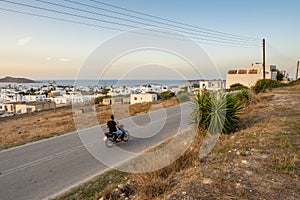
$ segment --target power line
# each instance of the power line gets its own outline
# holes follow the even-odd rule
[[[125,29],[116,28],[105,26],[103,26],[95,24],[88,23],[75,21],[73,20],[69,20],[61,18],[53,17],[44,15],[29,13],[27,12],[14,10],[10,9],[2,8],[0,6],[0,10],[16,13],[21,14],[38,17],[55,20],[65,22],[76,24],[77,24],[102,28],[119,31],[128,31]],[[146,33],[138,32],[134,31],[136,32],[131,32],[129,33],[143,35],[147,35],[155,37],[164,38],[181,41],[190,41],[190,40],[178,38],[162,36],[161,35],[157,35]]]
[[[90,26],[94,26],[96,27],[108,29],[120,31],[127,31],[123,29],[116,28],[105,26],[104,26],[93,24],[82,22],[81,22],[70,20],[65,19],[61,18],[54,17],[43,15],[30,13],[28,12],[14,10],[10,9],[2,8],[0,6],[0,10],[16,13],[21,14],[33,16],[38,17],[44,18],[51,19],[59,21],[67,22],[77,24],[85,25]]]
[[[36,1],[52,5],[60,7],[74,10],[97,15],[111,18],[127,22],[136,23],[141,24],[147,26],[159,28],[166,28],[164,27],[155,25],[142,22],[135,21],[113,16],[111,15],[102,14],[85,10],[72,7],[59,4],[46,1],[42,0],[36,0]],[[253,42],[250,43],[245,41],[241,41],[234,39],[228,38],[230,39],[225,39],[221,37],[212,36],[208,36],[201,34],[197,33],[193,33],[186,31],[179,30],[170,28],[167,28],[170,30],[179,32],[191,35],[197,35],[203,37],[208,37],[214,39],[221,40],[225,40],[231,42],[244,44],[253,44]],[[196,36],[195,39],[197,39]]]
[[[248,41],[255,42],[251,39],[250,41],[248,38],[241,38],[226,35],[218,33],[209,32],[201,30],[188,27],[179,26],[177,25],[173,25],[169,23],[162,22],[141,17],[134,15],[128,14],[123,12],[119,12],[107,9],[101,7],[93,6],[87,4],[81,3],[75,1],[69,0],[62,0],[68,2],[75,4],[99,10],[124,16],[149,22],[167,26],[170,27],[175,27],[181,29],[189,30],[197,33],[197,35],[205,36],[208,37],[212,37],[222,39],[226,39],[228,40],[244,42]],[[121,20],[127,20],[123,18],[119,18]],[[151,24],[151,26],[157,26],[152,24]],[[190,32],[189,32],[189,34],[195,34]],[[135,20],[135,23],[139,23],[141,22],[136,22]],[[41,0],[35,0],[38,1],[43,1]]]
[[[74,23],[91,26],[95,26],[97,27],[109,29],[122,31],[126,31],[126,30],[118,28],[115,28],[88,23],[80,22],[72,20],[68,20],[55,17],[50,17],[48,16],[22,12],[14,10],[5,9],[1,9],[8,11],[13,12],[41,17],[58,20],[68,22]],[[0,1],[5,2],[7,2],[23,6],[32,7],[30,8],[40,9],[48,11],[62,14],[69,15],[86,19],[90,19],[108,23],[110,23],[118,25],[123,25],[124,27],[124,24],[112,22],[105,20],[101,20],[84,16],[72,14],[64,12],[58,11],[53,10],[25,4],[12,2],[11,1],[1,0]],[[249,45],[243,44],[231,43],[224,41],[219,41],[215,40],[207,39],[196,37],[190,37],[192,38],[203,41],[203,40],[206,41],[218,43],[222,43],[239,46],[246,46],[259,47],[256,45]],[[174,38],[161,36],[157,36],[157,35],[141,33],[141,34],[154,36],[157,37],[162,37],[172,39],[177,39],[178,41],[178,38]],[[135,27],[131,26],[131,27],[136,28],[141,28],[139,27]],[[165,32],[161,32],[165,34],[167,33]],[[128,27],[128,25],[125,26]],[[154,30],[149,30],[152,31]]]
[[[116,8],[122,10],[129,12],[138,14],[149,17],[161,20],[166,21],[173,23],[182,25],[192,27],[198,29],[220,34],[234,37],[243,38],[251,40],[260,41],[260,39],[256,38],[248,37],[237,35],[232,34],[223,32],[217,31],[210,29],[208,29],[192,25],[176,21],[161,17],[156,16],[149,14],[138,11],[137,11],[130,9],[117,6],[107,3],[102,2],[98,0],[89,0],[89,1],[100,4],[110,7]]]

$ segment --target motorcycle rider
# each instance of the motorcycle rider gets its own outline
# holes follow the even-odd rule
[[[109,122],[108,120],[106,126],[109,130],[109,131],[111,134],[115,134],[117,137],[118,138],[113,137],[117,140],[115,141],[121,141],[121,138],[122,132],[119,128],[118,124],[114,121],[114,115],[111,115],[110,118]]]

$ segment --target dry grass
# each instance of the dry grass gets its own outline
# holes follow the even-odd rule
[[[171,165],[157,171],[146,173],[132,175],[132,179],[138,181],[138,188],[135,199],[300,199],[299,191],[300,185],[299,179],[300,173],[300,162],[299,158],[300,152],[300,86],[294,86],[292,87],[275,89],[271,93],[261,94],[255,98],[255,103],[250,106],[241,117],[241,122],[236,132],[232,135],[222,135],[218,143],[206,159],[200,161],[194,150],[199,148],[200,137],[193,147]]]
[[[52,110],[37,112],[5,118],[0,118],[0,150],[38,140],[55,136],[74,131],[76,130],[71,105]],[[88,127],[103,123],[107,121],[113,112],[117,119],[148,112],[150,106],[152,110],[153,105],[159,105],[166,107],[178,104],[176,98],[164,101],[159,101],[151,103],[146,103],[130,105],[102,106],[96,106],[96,113],[97,119],[94,121],[94,113],[86,113],[84,116],[85,119],[80,126]]]

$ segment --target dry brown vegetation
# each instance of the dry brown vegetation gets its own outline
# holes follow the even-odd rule
[[[52,110],[37,112],[21,115],[14,116],[5,118],[0,118],[0,150],[6,148],[19,145],[38,140],[45,138],[52,137],[77,130],[76,129],[74,122],[73,114],[71,105],[63,107]],[[176,98],[168,100],[163,101],[159,101],[152,103],[144,103],[131,105],[103,106],[96,106],[96,110],[97,120],[92,120],[86,119],[84,126],[93,126],[99,123],[104,123],[108,120],[113,111],[117,119],[121,119],[130,115],[135,115],[141,113],[146,113],[150,109],[156,109],[151,105],[161,105],[164,107],[166,107],[178,104]]]
[[[197,157],[194,150],[197,148],[197,141],[192,149],[188,151],[175,162],[169,166],[163,169],[154,172],[141,174],[134,174],[131,179],[136,180],[138,187],[137,192],[133,199],[300,199],[300,183],[299,179],[300,173],[300,162],[299,158],[300,148],[300,85],[291,87],[275,89],[272,92],[261,94],[255,98],[260,100],[259,102],[249,107],[241,117],[241,121],[238,128],[234,134],[230,135],[222,135],[218,143],[210,154],[204,159],[200,161]]]

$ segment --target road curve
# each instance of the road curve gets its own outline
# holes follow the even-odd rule
[[[110,168],[100,162],[92,156],[86,147],[95,145],[101,152],[109,157],[115,157],[109,154],[114,151],[105,147],[98,126],[87,129],[40,141],[7,150],[0,151],[0,200],[31,199],[48,199],[101,173]],[[132,137],[127,143],[120,143],[120,148],[132,152],[140,152],[156,145],[167,138],[172,136],[178,130],[181,121],[185,122],[180,128],[188,128],[187,121],[192,110],[190,103],[185,103],[180,105],[142,115],[124,119],[120,121],[130,133]],[[114,165],[129,159],[121,157],[114,160]],[[90,135],[86,141],[82,142],[81,134]],[[105,130],[103,125],[100,127]]]

